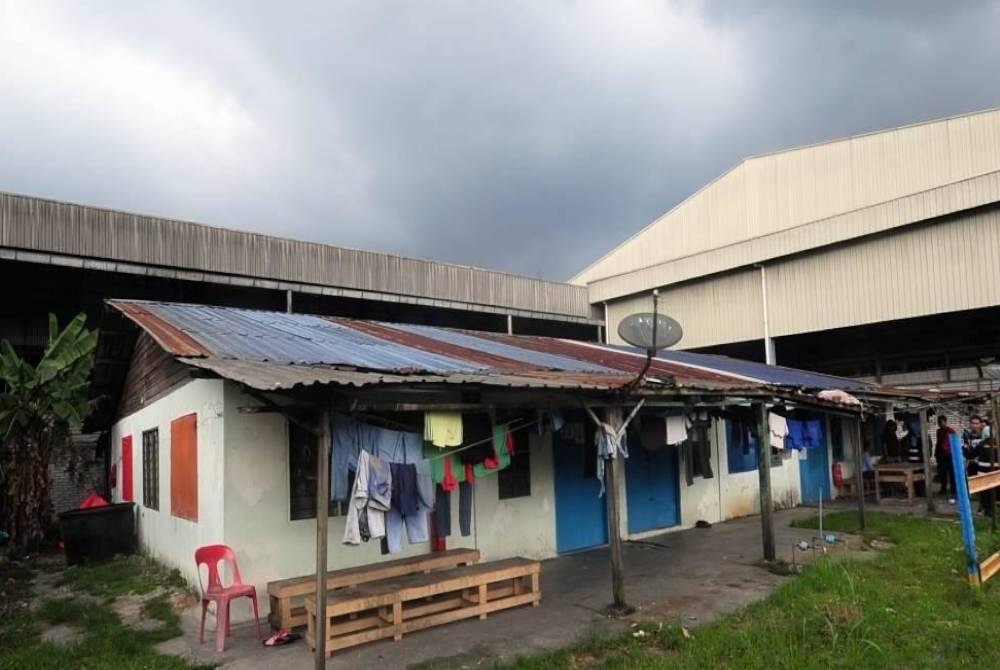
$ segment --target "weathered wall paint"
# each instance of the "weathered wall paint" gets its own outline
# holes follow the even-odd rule
[[[289,519],[288,425],[283,417],[274,413],[241,413],[238,408],[258,404],[233,384],[217,380],[194,380],[116,424],[112,432],[115,445],[128,433],[141,445],[141,431],[156,427],[160,428],[160,512],[139,508],[142,547],[150,554],[171,567],[178,567],[192,586],[198,583],[192,554],[197,546],[224,541],[236,550],[244,580],[255,585],[263,601],[268,581],[312,573],[315,566],[315,521]],[[520,555],[540,559],[556,556],[556,538],[552,440],[550,433],[531,435],[531,496],[499,501],[497,476],[479,478],[474,489],[473,533],[465,539],[458,534],[458,494],[452,499],[453,531],[448,547],[479,547],[485,561]],[[759,513],[757,471],[728,475],[724,422],[716,420],[711,431],[713,479],[695,478],[693,486],[687,486],[680,467],[678,484],[682,522],[669,530],[692,528],[698,520],[714,522]],[[169,515],[169,421],[192,411],[199,416],[199,523],[195,524]],[[428,542],[405,546],[403,554],[383,557],[377,542],[354,547],[341,544],[344,517],[330,517],[328,569],[352,567],[431,551]],[[771,471],[775,503],[780,507],[798,504],[800,497],[798,459],[794,453]],[[629,536],[624,466],[618,468],[622,535],[634,539],[662,532],[657,530]],[[141,501],[141,448],[137,452],[137,499]],[[237,621],[249,614],[239,607],[232,614]],[[120,459],[119,449],[112,458]]]
[[[255,584],[262,594],[270,580],[315,573],[315,521],[311,519],[291,521],[289,511],[288,431],[286,419],[275,413],[250,414],[239,412],[239,407],[259,404],[228,383],[225,392],[226,448],[229,454],[225,471],[225,538],[238,554],[244,580]],[[496,476],[483,477],[475,483],[472,534],[463,538],[459,532],[458,492],[452,495],[452,535],[447,539],[448,548],[479,547],[485,561],[519,555],[537,558],[552,557],[555,553],[555,522],[551,438],[533,435],[531,439],[532,496],[499,501]],[[401,554],[382,556],[377,541],[352,547],[342,544],[345,518],[332,516],[329,521],[328,568],[334,570],[431,552],[429,543],[406,544]]]
[[[144,408],[120,420],[112,429],[112,463],[120,462],[120,445],[122,436],[132,435],[135,479],[135,498],[141,547],[150,555],[167,565],[178,568],[192,586],[199,584],[193,553],[198,546],[223,542],[223,475],[224,471],[223,398],[223,381],[202,379],[189,382]],[[170,424],[171,420],[195,412],[198,418],[198,473],[199,519],[197,523],[171,516],[170,483]],[[156,427],[159,432],[159,511],[143,507],[143,463],[142,432]],[[119,503],[121,494],[120,488],[114,492],[115,501]]]

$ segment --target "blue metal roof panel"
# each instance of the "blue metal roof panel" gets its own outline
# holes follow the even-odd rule
[[[383,340],[315,316],[234,308],[166,303],[142,303],[147,310],[198,340],[217,357],[305,364],[324,364],[386,370],[415,370],[439,372],[476,372],[485,368],[473,362],[422,351]]]
[[[768,365],[761,363],[736,359],[723,356],[682,351],[662,350],[657,355],[658,359],[676,363],[692,365],[723,373],[756,379],[769,384],[810,388],[852,390],[860,391],[875,388],[871,384],[857,380],[779,366]],[[603,345],[608,347],[640,353],[645,353],[640,348],[618,345]]]

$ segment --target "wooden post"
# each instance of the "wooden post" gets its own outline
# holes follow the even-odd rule
[[[863,463],[863,446],[861,428],[861,419],[860,415],[853,421],[854,445],[855,475],[857,492],[858,506],[858,526],[861,531],[865,530],[866,525],[865,512],[864,480]]]
[[[758,465],[763,552],[764,560],[771,561],[776,559],[774,530],[773,523],[773,504],[771,490],[770,463],[771,459],[770,430],[768,418],[768,410],[765,403],[757,403],[758,419]]]
[[[991,399],[990,434],[993,441],[994,449],[1000,442],[1000,434],[998,434],[1000,418],[1000,396],[994,395]],[[995,533],[998,529],[997,504],[997,489],[995,488],[988,491],[988,499],[990,506],[991,530]],[[991,454],[996,453],[995,449],[990,451]]]
[[[620,529],[619,493],[616,474],[618,457],[606,460],[605,469],[605,475],[606,501],[608,514],[609,544],[611,559],[613,604],[619,610],[627,609],[624,580],[624,570]]]
[[[616,609],[622,610],[627,609],[624,580],[624,569],[620,528],[620,505],[617,475],[618,457],[605,460],[604,479],[608,521],[609,546],[611,559],[613,604]],[[604,413],[604,422],[613,427],[618,427],[619,423],[615,417],[618,408],[605,408]],[[633,411],[626,422],[631,420],[641,403]],[[590,412],[593,419],[597,421],[597,416]]]
[[[314,630],[315,656],[315,670],[322,670],[326,667],[327,585],[328,510],[330,495],[330,474],[331,430],[329,409],[325,408],[320,412],[320,420],[317,455],[316,536],[316,622]]]
[[[920,438],[921,442],[925,481],[925,496],[928,513],[934,513],[936,509],[933,495],[930,462],[930,447],[929,434],[927,428],[927,410],[924,409],[919,411],[920,431]]]

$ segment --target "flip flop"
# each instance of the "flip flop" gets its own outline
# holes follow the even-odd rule
[[[267,639],[263,641],[263,645],[269,647],[274,647],[286,645],[301,638],[301,636],[286,629],[282,629]]]

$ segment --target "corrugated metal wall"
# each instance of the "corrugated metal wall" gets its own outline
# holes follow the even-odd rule
[[[1000,208],[956,216],[953,220],[905,229],[773,263],[767,265],[769,325],[772,337],[971,309],[1000,304]],[[679,320],[686,333],[678,348],[687,349],[763,338],[760,270],[745,269],[660,290],[664,311]],[[651,310],[651,298],[645,294],[608,302],[608,330],[613,342],[618,342],[616,331],[619,321],[630,313]]]
[[[573,278],[575,283],[585,283],[696,254],[760,236],[767,235],[973,177],[1000,170],[1000,109],[982,112],[746,159]]]
[[[846,213],[687,257],[597,281],[588,286],[591,302],[598,302],[657,286],[664,286],[775,259],[885,231],[926,220],[1000,201],[1000,171],[998,171]]]
[[[905,230],[889,235],[768,266],[767,279],[771,332],[775,336],[963,310],[1000,304],[1000,210],[990,210],[967,215],[946,223]]]
[[[373,291],[590,318],[591,313],[586,288],[471,267],[445,264],[262,235],[17,195],[0,193],[0,247],[6,247],[192,270]]]
[[[677,348],[687,349],[724,343],[760,339],[763,335],[759,270],[746,270],[722,276],[709,278],[700,282],[668,288],[660,291],[660,311],[680,321],[685,335]],[[646,294],[608,303],[609,338],[612,343],[623,344],[617,334],[618,323],[628,314],[652,311],[652,295]]]

